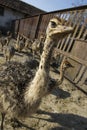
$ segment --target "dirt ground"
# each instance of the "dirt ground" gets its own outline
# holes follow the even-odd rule
[[[57,88],[52,91],[52,93],[42,99],[42,102],[39,109],[38,109],[37,113],[28,118],[21,123],[20,127],[15,128],[15,130],[87,130],[87,96],[79,90],[71,83],[66,79],[64,79],[63,83]],[[25,52],[25,51],[21,53],[16,53],[13,59],[11,60],[16,60],[20,62],[20,61],[24,61],[27,56]],[[56,79],[57,77],[58,79],[59,74],[51,70],[50,73],[50,75]],[[12,130],[12,128],[9,123],[10,122],[5,122],[5,129],[3,130]],[[1,51],[0,52],[0,62],[1,64],[6,61],[5,60]]]

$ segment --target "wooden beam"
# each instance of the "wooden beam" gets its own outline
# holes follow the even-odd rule
[[[74,56],[67,52],[65,52],[59,49],[55,49],[59,52],[58,53],[64,54],[63,55],[68,57],[75,61],[76,61],[81,64],[87,66],[87,61],[85,60],[83,60],[75,56]]]

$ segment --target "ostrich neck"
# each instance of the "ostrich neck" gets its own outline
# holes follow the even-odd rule
[[[60,71],[59,79],[57,81],[59,86],[61,84],[64,78],[64,76],[65,68],[64,70],[61,66]]]
[[[40,62],[38,71],[37,71],[35,76],[31,83],[27,89],[25,95],[25,101],[29,103],[32,101],[32,104],[37,103],[35,102],[39,102],[37,101],[42,99],[41,98],[47,93],[47,87],[49,79],[49,69],[50,61],[52,53],[53,47],[53,40],[49,38],[48,38],[45,40],[43,52],[41,57],[41,61]]]
[[[19,35],[18,33],[17,40],[17,44],[19,41]]]
[[[39,69],[44,69],[45,71],[49,71],[50,66],[50,62],[53,49],[54,45],[54,43],[52,39],[48,37],[47,37],[44,44],[43,52],[41,56],[41,61],[40,62]]]

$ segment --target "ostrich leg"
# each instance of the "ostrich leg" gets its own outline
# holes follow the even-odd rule
[[[1,113],[2,118],[1,123],[1,130],[5,130],[3,128],[3,125],[5,117],[5,113]]]

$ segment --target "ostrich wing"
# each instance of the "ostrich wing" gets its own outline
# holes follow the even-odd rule
[[[27,62],[26,62],[22,64],[23,63],[14,62],[6,63],[2,65],[1,66],[2,69],[0,69],[1,70],[0,73],[0,87],[5,87],[2,89],[6,88],[8,89],[9,87],[13,88],[18,89],[19,92],[21,92],[26,89],[24,88],[28,85],[26,84],[29,83],[31,81],[35,74],[36,70],[36,66],[33,61],[29,61]]]

